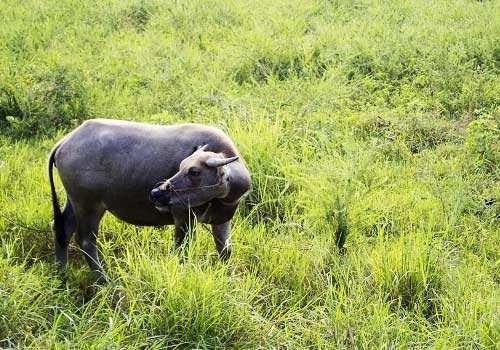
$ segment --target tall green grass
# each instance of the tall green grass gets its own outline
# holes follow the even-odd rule
[[[494,1],[453,0],[441,1],[201,1],[8,1],[0,2],[0,252],[0,348],[150,348],[438,348],[499,348],[500,340],[498,321],[499,158],[500,82],[500,5]],[[64,275],[53,267],[50,196],[45,167],[47,154],[54,143],[82,121],[94,116],[157,123],[198,122],[219,126],[233,138],[252,172],[252,190],[240,206],[233,222],[234,254],[227,265],[219,262],[207,227],[199,226],[183,263],[171,252],[172,228],[140,228],[125,224],[108,215],[103,221],[98,244],[111,283],[95,286],[76,244],[70,247],[70,265]]]

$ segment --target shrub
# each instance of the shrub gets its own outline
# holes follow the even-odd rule
[[[495,120],[492,115],[482,115],[479,119],[475,120],[468,125],[466,129],[466,133],[465,146],[469,156],[472,165],[478,169],[493,170],[500,162],[500,151],[498,148],[498,141],[500,138],[500,129],[498,123],[498,119]]]
[[[329,62],[322,54],[320,50],[317,48],[306,54],[301,52],[268,53],[257,58],[249,59],[236,69],[234,76],[234,80],[239,84],[250,83],[265,83],[271,78],[281,81],[293,78],[322,78],[327,71]]]
[[[0,123],[1,129],[5,134],[17,137],[27,137],[39,134],[50,134],[59,129],[73,127],[89,116],[89,104],[86,85],[81,71],[65,66],[57,66],[53,67],[47,67],[45,71],[26,75],[25,80],[15,81],[11,84],[5,83],[0,88]]]

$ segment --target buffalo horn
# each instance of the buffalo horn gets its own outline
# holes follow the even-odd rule
[[[205,163],[208,167],[217,167],[225,165],[230,163],[238,159],[240,157],[236,156],[233,156],[235,157],[225,158],[213,158],[213,157],[206,160]]]

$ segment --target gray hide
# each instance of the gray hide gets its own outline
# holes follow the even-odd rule
[[[189,124],[162,126],[115,120],[96,119],[87,121],[64,138],[54,147],[49,156],[49,173],[54,213],[53,229],[55,236],[55,253],[57,262],[63,265],[67,262],[68,244],[73,233],[77,232],[77,240],[91,269],[104,274],[98,259],[96,241],[100,219],[107,210],[121,220],[136,225],[152,226],[175,225],[175,248],[180,247],[189,229],[197,222],[211,224],[214,240],[220,257],[225,261],[231,255],[230,221],[242,196],[248,191],[250,184],[250,175],[236,148],[228,136],[218,129],[198,124]],[[53,181],[52,168],[55,164],[67,195],[66,203],[62,213],[59,207]]]

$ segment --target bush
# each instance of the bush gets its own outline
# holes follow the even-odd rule
[[[296,52],[284,53],[272,53],[248,60],[235,70],[234,79],[238,84],[251,83],[265,83],[271,78],[282,81],[293,78],[322,78],[328,69],[328,62],[319,49],[314,49],[308,54]]]
[[[477,169],[481,169],[492,170],[500,164],[500,151],[498,141],[500,138],[500,130],[497,117],[496,121],[491,115],[482,115],[479,119],[475,120],[468,125],[466,129],[466,133],[465,146],[472,165]]]
[[[22,78],[18,77],[13,83],[4,82],[0,87],[0,124],[2,133],[16,137],[26,137],[43,134],[51,134],[60,129],[73,127],[89,117],[89,103],[86,85],[82,72],[77,69],[63,66],[47,67],[44,71],[28,74]]]

